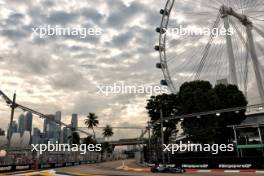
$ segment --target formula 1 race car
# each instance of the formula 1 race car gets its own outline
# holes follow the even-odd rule
[[[156,165],[152,167],[151,168],[151,172],[167,173],[182,173],[186,172],[184,168],[180,167],[169,167],[157,165]]]

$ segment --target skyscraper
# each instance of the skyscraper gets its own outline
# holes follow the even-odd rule
[[[61,125],[60,124],[56,124],[56,132],[55,137],[60,144],[62,141],[61,129]],[[61,111],[57,111],[55,114],[55,120],[59,122],[61,122]]]
[[[60,121],[61,121],[61,111],[57,111],[55,114],[55,120]]]
[[[24,114],[25,118],[24,116],[25,120],[24,129],[25,131],[29,131],[31,135],[32,131],[32,123],[33,117],[31,112],[27,112]]]
[[[25,130],[25,118],[24,114],[21,114],[18,119],[18,131],[20,134],[22,136]]]
[[[12,136],[13,133],[17,133],[18,127],[17,122],[15,121],[13,121],[11,125],[9,123],[8,125],[8,129],[10,129],[10,131],[8,131],[8,133],[11,132],[11,135],[8,134],[8,136]]]
[[[73,112],[71,122],[71,126],[75,131],[77,129],[78,125],[78,114],[74,113]]]
[[[62,132],[62,143],[66,143],[65,144],[69,143],[70,139],[69,137],[71,136],[71,130],[69,128],[63,127]]]
[[[41,133],[39,128],[34,128],[33,131],[33,135],[39,136],[40,134]]]
[[[41,133],[39,129],[38,128],[34,128],[33,131],[32,140],[32,144],[39,144],[41,139],[40,138]]]
[[[5,131],[0,128],[0,136],[5,136]]]
[[[44,122],[44,126],[43,133],[44,133],[46,138],[49,139],[54,137],[54,132],[56,129],[56,123],[54,121],[55,119],[55,115],[51,114],[49,115],[45,115],[49,118],[45,118]]]
[[[58,124],[54,121],[59,121],[60,119],[60,113],[56,113],[54,116],[54,114],[46,115],[47,117],[44,121],[44,127],[43,132],[45,136],[46,140],[47,141],[51,141],[53,143],[58,142],[56,141],[60,142],[60,134],[61,132],[59,124]]]

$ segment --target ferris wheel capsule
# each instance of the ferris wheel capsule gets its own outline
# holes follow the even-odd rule
[[[162,69],[162,63],[156,63],[156,68],[161,69]]]
[[[167,31],[163,28],[157,27],[155,31],[158,33],[163,34]]]
[[[162,86],[168,86],[168,84],[166,80],[161,80],[160,83]]]
[[[166,15],[169,15],[169,11],[166,9],[161,9],[160,12],[160,14],[164,15],[162,14]]]
[[[153,48],[157,51],[163,51],[164,49],[164,47],[157,45]]]

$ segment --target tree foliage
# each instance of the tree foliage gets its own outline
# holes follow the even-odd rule
[[[79,146],[80,142],[80,136],[78,132],[73,132],[72,135],[72,144],[78,144]]]
[[[104,142],[103,144],[102,142],[102,151],[100,152],[105,153],[112,153],[114,150],[114,146],[109,144],[108,142]]]
[[[99,124],[98,117],[95,113],[89,113],[89,114],[85,120],[84,122],[87,127],[87,128],[92,129],[94,137],[94,140],[96,140],[96,136],[95,134],[94,127],[95,127]]]
[[[110,125],[106,125],[106,126],[103,130],[103,131],[102,135],[106,138],[108,138],[112,136],[113,136],[114,132],[113,133],[113,129]]]
[[[91,135],[89,135],[84,139],[83,143],[87,145],[92,144],[96,144],[96,142]]]
[[[192,82],[184,83],[180,88],[178,95],[180,104],[179,114],[187,114],[222,109],[245,106],[247,105],[246,99],[242,92],[234,85],[225,85],[221,84],[217,85],[213,88],[209,82],[205,81],[194,81]],[[239,112],[234,112],[222,113],[219,117],[214,114],[203,116],[200,118],[195,117],[186,119],[182,122],[182,127],[185,133],[191,140],[195,142],[210,143],[227,143],[229,139],[233,136],[233,132],[231,128],[227,128],[228,125],[233,125],[240,124],[246,118],[244,110]]]
[[[194,81],[184,83],[180,88],[178,93],[169,95],[165,94],[151,97],[148,101],[146,108],[150,117],[152,123],[160,119],[160,109],[162,109],[164,117],[170,117],[174,115],[181,115],[222,109],[245,106],[247,105],[247,100],[241,91],[234,85],[227,85],[219,84],[214,87],[207,81]],[[219,117],[214,114],[203,116],[200,118],[194,117],[186,119],[181,123],[182,128],[190,140],[194,142],[207,143],[226,143],[233,135],[232,129],[226,127],[229,125],[233,125],[240,124],[245,118],[245,111],[240,111],[238,112],[234,112],[222,113]],[[171,121],[163,123],[165,127],[173,127],[177,121]],[[160,128],[158,125],[154,131],[158,136],[159,134]]]
[[[153,96],[152,95],[148,101],[146,108],[150,117],[150,119],[151,123],[154,123],[161,118],[160,117],[161,110],[164,117],[168,117],[173,115],[177,115],[178,113],[178,104],[177,99],[178,101],[177,95],[173,94],[163,94],[161,95]],[[169,137],[171,136],[172,132],[176,131],[177,133],[176,126],[178,120],[169,120],[171,121],[164,122],[164,127],[166,128],[164,132],[164,137],[165,143],[168,142]],[[160,125],[155,125],[153,130],[154,136],[159,137],[161,132],[160,127]]]

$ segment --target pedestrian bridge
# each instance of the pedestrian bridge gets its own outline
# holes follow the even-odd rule
[[[115,141],[109,141],[109,144],[114,146],[118,146],[131,145],[145,144],[147,139],[141,139],[135,138],[133,139],[122,139]]]

